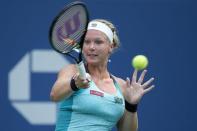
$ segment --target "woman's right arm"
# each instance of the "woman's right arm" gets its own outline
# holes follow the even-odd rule
[[[57,102],[65,98],[68,98],[71,94],[72,96],[73,91],[70,86],[70,82],[72,78],[77,72],[76,65],[70,64],[72,65],[69,65],[60,70],[60,73],[59,71],[57,79],[52,88],[50,95],[51,100]]]

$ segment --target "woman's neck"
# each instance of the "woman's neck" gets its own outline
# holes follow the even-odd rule
[[[99,65],[101,66],[97,65],[95,66],[91,65],[88,65],[87,67],[88,71],[91,76],[92,77],[97,79],[102,80],[110,78],[110,75],[108,71],[107,66],[105,66]]]

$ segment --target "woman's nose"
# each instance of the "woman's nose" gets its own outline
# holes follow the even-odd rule
[[[90,49],[95,49],[95,45],[92,41],[90,44]]]

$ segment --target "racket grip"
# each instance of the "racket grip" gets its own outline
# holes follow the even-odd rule
[[[83,62],[82,60],[79,64],[78,62],[78,68],[80,77],[83,77],[81,78],[86,79],[86,70]]]

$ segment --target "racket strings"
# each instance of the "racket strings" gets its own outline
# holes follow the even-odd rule
[[[62,37],[63,41],[63,42],[60,41],[55,38],[54,38],[53,42],[54,40],[54,46],[60,51],[64,53],[66,53],[70,51],[71,50],[76,47],[77,44],[80,44],[77,42],[81,41],[81,37],[84,33],[86,29],[85,25],[86,25],[85,23],[87,22],[86,17],[82,18],[84,17],[80,17],[80,21],[81,21],[79,29],[77,29],[77,31],[72,34],[71,33],[68,37],[70,38],[68,39],[73,39],[73,41],[68,41],[63,38]],[[71,17],[71,14],[73,10],[70,10],[69,12],[65,14],[57,20],[56,26],[57,28],[61,26],[67,19],[67,18]],[[74,41],[77,43],[72,42]],[[80,11],[83,12],[85,11]],[[52,35],[55,36],[57,35]],[[56,33],[55,31],[54,33]],[[78,10],[79,12],[79,9]]]
[[[76,43],[72,42],[66,40],[66,42],[63,38],[63,42],[56,40],[56,38],[54,38],[54,43],[58,45],[55,45],[58,49],[59,50],[65,53],[69,52],[69,50],[71,50],[76,47],[77,43],[78,45],[80,40],[81,42],[81,38],[84,33],[86,29],[87,18],[86,11],[84,8],[84,6],[80,5],[75,5],[77,6],[72,6],[72,8],[69,8],[71,9],[65,11],[65,12],[61,14],[61,17],[59,17],[56,23],[55,27],[58,27],[55,30],[65,24],[66,23],[64,22],[68,20],[68,18],[72,18],[73,20],[74,15],[72,14],[78,14],[76,13],[80,12],[80,17],[79,15],[80,23],[79,28],[73,33],[68,35],[69,39],[73,39]],[[57,35],[52,35],[55,36]],[[54,33],[56,33],[55,31]]]
[[[78,31],[80,32],[75,33],[74,37],[70,37],[65,39],[63,38],[61,39],[65,42],[62,43],[58,42],[55,46],[64,53],[66,53],[70,50],[76,47],[79,47],[77,46],[78,44],[78,43],[74,41],[76,40],[80,41],[78,40],[80,39],[82,34],[84,33],[85,29],[82,30]],[[72,38],[74,39],[69,39]]]

